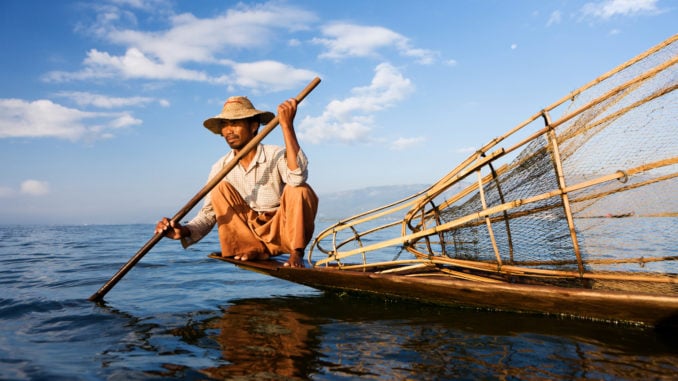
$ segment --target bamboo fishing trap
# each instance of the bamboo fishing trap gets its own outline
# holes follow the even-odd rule
[[[417,277],[439,275],[484,282],[527,283],[678,295],[678,178],[678,103],[677,88],[678,39],[676,35],[569,94],[482,147],[428,189],[399,201],[340,221],[319,233],[310,248],[309,261],[314,267],[329,266],[339,269],[367,271]]]

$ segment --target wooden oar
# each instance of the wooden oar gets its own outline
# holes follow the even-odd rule
[[[278,125],[279,119],[277,114],[248,144],[235,155],[234,159],[230,162],[198,192],[187,204],[172,217],[171,221],[177,223],[184,217],[228,174],[247,153],[256,148],[259,143]],[[124,265],[119,269],[117,273],[96,292],[88,298],[91,301],[100,301],[135,264],[147,253],[163,238],[167,231],[157,233]],[[316,77],[296,96],[296,100],[300,102],[320,83],[320,79]]]

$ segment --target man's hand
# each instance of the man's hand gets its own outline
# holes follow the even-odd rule
[[[293,122],[296,114],[298,101],[296,99],[292,98],[285,101],[279,105],[277,110],[280,124],[284,129],[293,129]]]
[[[182,235],[182,231],[188,230],[182,226],[178,222],[176,223],[170,220],[166,216],[157,223],[155,230],[156,235],[157,234],[167,230],[166,237],[177,240],[177,239],[181,239],[183,235],[189,235],[187,234]]]

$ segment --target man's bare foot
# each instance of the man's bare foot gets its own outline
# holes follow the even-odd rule
[[[288,261],[284,263],[284,266],[287,267],[304,268],[305,266],[303,260],[303,255],[304,255],[303,251],[294,251],[294,252],[290,254]]]
[[[251,261],[258,260],[265,260],[269,259],[270,255],[267,253],[249,253],[251,254],[246,254],[237,256],[233,256],[235,260],[248,261],[253,260]]]

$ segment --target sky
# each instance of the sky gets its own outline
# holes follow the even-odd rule
[[[247,95],[257,108],[274,111],[279,103],[297,94],[317,75],[322,83],[300,104],[294,126],[309,160],[309,184],[321,195],[376,186],[434,183],[480,147],[582,85],[677,33],[678,2],[666,0],[517,1],[491,0],[422,1],[378,0],[236,2],[232,1],[110,0],[93,1],[1,0],[0,5],[0,77],[0,224],[97,224],[152,223],[181,209],[205,185],[211,164],[229,151],[224,139],[203,128],[202,121],[219,113],[228,96]],[[283,144],[278,128],[265,138],[265,144]]]

